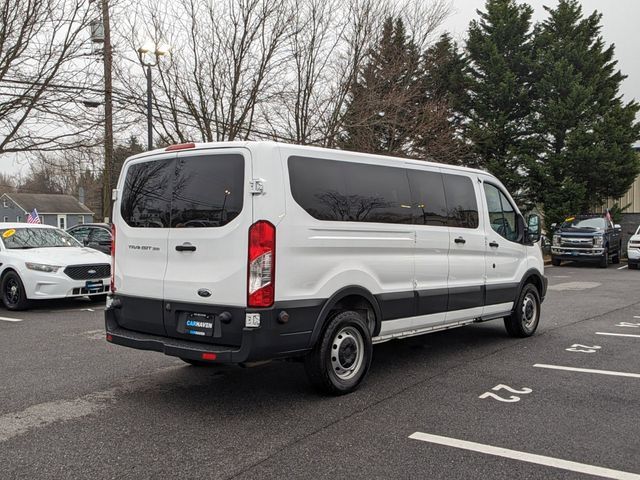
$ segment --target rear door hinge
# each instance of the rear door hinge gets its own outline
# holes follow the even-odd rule
[[[264,193],[264,180],[260,178],[256,179],[252,179],[250,182],[250,193],[254,195],[259,195]]]

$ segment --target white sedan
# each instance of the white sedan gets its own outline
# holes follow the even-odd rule
[[[62,230],[51,226],[20,223],[0,223],[0,295],[5,307],[10,310],[22,310],[28,308],[30,300],[87,296],[102,300],[109,291],[111,262],[110,256],[96,250],[84,247],[71,236]]]
[[[639,225],[634,235],[629,239],[628,246],[628,263],[629,269],[638,269],[640,262],[640,227]]]

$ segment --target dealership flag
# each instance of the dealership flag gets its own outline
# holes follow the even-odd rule
[[[611,222],[612,221],[610,213],[610,212],[607,208],[606,212],[605,217],[608,222]]]
[[[41,223],[36,209],[34,208],[33,212],[29,214],[28,215],[27,219],[27,223],[35,224],[39,224]]]

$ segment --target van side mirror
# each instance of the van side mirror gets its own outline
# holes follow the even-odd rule
[[[527,237],[526,239],[528,243],[535,243],[539,241],[541,236],[540,225],[540,217],[536,214],[529,214],[527,221]]]

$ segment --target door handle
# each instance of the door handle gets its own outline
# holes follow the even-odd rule
[[[493,241],[489,243],[489,246],[492,247],[496,248],[500,246],[499,245],[497,242]]]
[[[186,243],[182,245],[176,245],[175,249],[180,252],[185,251],[196,251],[196,246],[189,243]]]
[[[454,242],[458,244],[465,244],[466,242],[466,240],[462,237],[456,237],[458,238],[454,239]]]

